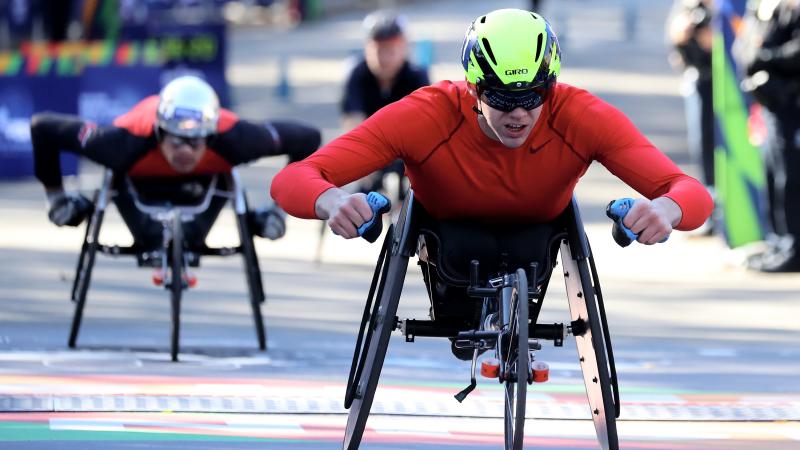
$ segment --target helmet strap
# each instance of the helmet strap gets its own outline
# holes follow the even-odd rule
[[[476,96],[477,106],[473,106],[472,109],[478,116],[482,116],[484,115],[482,111],[480,98],[482,89],[478,85],[474,85],[470,84],[470,88],[475,92]]]

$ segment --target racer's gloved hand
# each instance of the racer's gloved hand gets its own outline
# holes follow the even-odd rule
[[[73,227],[77,226],[85,220],[93,210],[92,202],[80,194],[62,192],[52,195],[48,195],[49,206],[48,217],[51,222],[58,226],[69,226]]]
[[[285,219],[287,213],[277,205],[256,209],[253,213],[252,218],[253,232],[258,236],[272,240],[278,239],[284,236],[286,229]]]
[[[610,202],[606,208],[606,215],[615,222],[612,228],[612,235],[617,244],[622,247],[626,247],[634,241],[638,241],[640,237],[640,233],[645,233],[644,229],[637,233],[623,223],[623,221],[634,206],[636,202],[633,198],[622,198]],[[654,222],[657,227],[660,219],[664,223],[668,223],[668,219],[657,213],[653,217],[652,213],[656,208],[652,208],[657,200],[652,202],[642,201],[644,206],[640,206],[640,212],[638,220],[642,220],[642,216],[641,211],[648,209],[651,211],[651,218],[646,220],[650,222],[650,227]],[[662,243],[668,241],[669,233],[657,242]],[[651,237],[639,242],[649,244],[653,244]],[[667,225],[670,231],[672,228]]]
[[[357,231],[360,236],[371,243],[375,242],[382,232],[382,215],[391,210],[391,202],[382,194],[372,191],[367,196],[367,202],[373,213],[370,219],[357,228]]]
[[[626,247],[638,238],[636,234],[623,224],[623,220],[629,211],[633,206],[634,200],[630,198],[624,198],[622,199],[614,200],[609,203],[606,208],[606,215],[615,222],[612,230],[612,235],[616,243],[622,247]]]

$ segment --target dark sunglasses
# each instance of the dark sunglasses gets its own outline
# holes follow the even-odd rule
[[[175,147],[180,147],[184,145],[188,145],[193,149],[197,149],[206,144],[206,138],[202,137],[197,137],[193,138],[164,133],[163,136],[163,141],[167,141],[171,145]]]
[[[505,112],[510,112],[519,107],[529,111],[541,106],[546,100],[551,90],[547,87],[536,87],[534,88],[516,91],[506,90],[498,90],[486,89],[481,92],[484,102],[491,108]]]

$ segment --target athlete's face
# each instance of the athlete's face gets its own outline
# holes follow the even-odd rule
[[[195,168],[202,158],[206,150],[206,138],[186,138],[164,133],[160,145],[162,154],[173,169],[180,173],[188,173],[195,169]]]
[[[365,59],[368,67],[375,77],[382,81],[388,82],[394,79],[402,67],[406,59],[408,51],[407,41],[404,37],[399,36],[390,39],[382,40],[368,40],[365,49]]]
[[[508,148],[516,148],[522,145],[528,138],[533,128],[541,114],[542,107],[540,106],[530,110],[518,107],[509,112],[505,112],[491,107],[485,102],[483,96],[479,101],[479,107],[483,114],[478,118],[480,126],[486,135],[495,140],[499,141]]]

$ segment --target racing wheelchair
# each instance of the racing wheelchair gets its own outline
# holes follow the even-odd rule
[[[539,257],[525,264],[502,257],[470,260],[466,273],[453,268],[444,257],[444,238],[410,190],[395,224],[390,226],[382,246],[363,313],[346,390],[344,405],[349,411],[343,446],[347,450],[358,449],[365,428],[392,332],[398,330],[410,343],[418,336],[450,338],[454,348],[471,352],[471,384],[455,396],[460,403],[476,386],[476,367],[479,354],[488,351],[494,354],[493,364],[482,364],[481,373],[498,379],[504,386],[504,449],[523,449],[527,389],[536,377],[540,363],[533,357],[542,340],[549,340],[559,347],[569,335],[575,338],[591,415],[600,447],[605,450],[618,450],[616,421],[620,413],[619,391],[613,354],[598,275],[575,198],[556,220],[544,227],[548,237]],[[430,320],[399,319],[396,315],[410,256],[417,255],[431,302]],[[538,323],[549,280],[560,252],[570,312],[570,323]],[[375,214],[358,232],[371,241],[379,236],[380,213],[388,211],[387,200],[378,194],[370,193],[367,200]],[[615,202],[615,208],[610,204],[607,213],[615,221],[614,238],[622,246],[629,230],[619,233],[626,210],[620,211]]]
[[[152,281],[168,290],[171,302],[171,360],[178,361],[179,348],[181,301],[184,292],[197,282],[187,268],[199,266],[200,256],[225,256],[240,254],[243,258],[253,317],[260,351],[266,349],[266,333],[261,310],[265,297],[259,264],[253,240],[254,233],[250,221],[250,211],[242,184],[235,169],[228,172],[187,177],[133,177],[106,170],[100,188],[94,192],[93,210],[87,222],[84,239],[78,259],[71,294],[75,307],[68,343],[70,348],[75,348],[97,252],[111,256],[129,255],[135,256],[139,267],[151,267],[155,269]],[[229,202],[235,214],[240,242],[240,246],[212,248],[205,245],[205,238],[221,210]],[[106,209],[111,201],[115,204],[134,239],[132,246],[104,245],[98,240]]]

